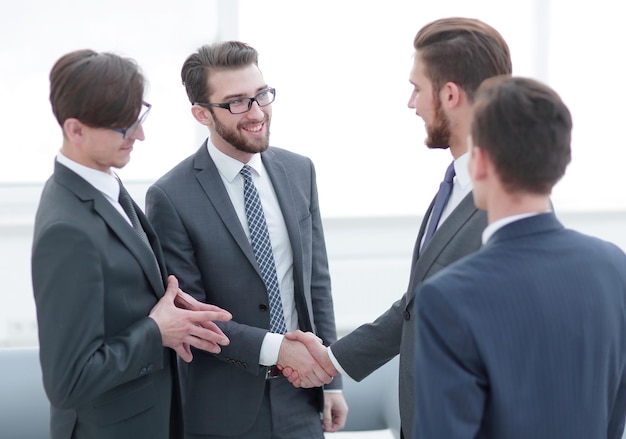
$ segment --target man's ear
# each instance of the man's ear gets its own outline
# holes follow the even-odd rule
[[[490,161],[488,153],[482,148],[478,145],[472,145],[470,148],[470,175],[473,181],[481,181],[487,178]]]
[[[214,126],[213,125],[213,116],[211,112],[206,108],[199,105],[192,105],[191,110],[192,114],[197,121],[203,125],[210,127]]]
[[[80,144],[84,139],[85,134],[84,130],[84,126],[82,122],[75,118],[69,118],[64,121],[63,126],[63,130],[65,135],[72,143],[76,144]]]
[[[453,82],[447,82],[441,89],[440,93],[440,97],[442,105],[449,109],[453,109],[459,106],[463,101],[465,94],[462,88],[457,84]]]

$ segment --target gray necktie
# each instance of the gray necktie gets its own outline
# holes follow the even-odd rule
[[[119,198],[119,202],[129,218],[132,224],[132,227],[136,235],[140,237],[145,244],[151,249],[151,246],[148,239],[146,234],[138,218],[136,211],[135,211],[131,197],[122,184],[120,180],[118,180],[120,188]]]
[[[272,250],[270,238],[264,214],[258,193],[251,177],[251,171],[249,165],[245,165],[240,172],[244,179],[244,194],[245,210],[251,237],[251,242],[253,251],[261,272],[262,277],[267,289],[270,308],[270,331],[276,333],[282,334],[286,332],[286,328],[275,263]]]

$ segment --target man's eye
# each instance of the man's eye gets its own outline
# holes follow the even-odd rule
[[[231,105],[237,106],[242,104],[243,102],[243,100],[241,99],[234,99],[236,100],[232,100],[228,103]]]

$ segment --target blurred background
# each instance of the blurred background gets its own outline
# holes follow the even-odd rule
[[[510,44],[515,74],[539,79],[557,90],[572,112],[574,121],[573,162],[552,196],[555,208],[566,224],[613,241],[626,248],[626,203],[620,170],[626,160],[625,142],[614,134],[623,121],[626,90],[622,85],[625,69],[621,54],[622,20],[615,1],[574,2],[558,0],[503,1],[499,0],[444,0],[436,2],[396,0],[237,0],[118,0],[96,1],[60,0],[3,0],[0,4],[0,121],[3,139],[0,167],[0,274],[4,288],[0,289],[0,346],[37,345],[29,265],[32,224],[42,184],[51,175],[54,157],[61,144],[61,131],[50,110],[48,74],[54,62],[68,51],[85,48],[116,53],[136,59],[149,81],[146,98],[154,106],[145,126],[146,140],[136,144],[131,163],[119,172],[140,204],[148,185],[198,148],[208,132],[193,119],[179,74],[184,59],[201,45],[223,39],[241,39],[260,51],[260,66],[268,84],[278,89],[273,111],[271,143],[311,157],[316,164],[321,208],[326,231],[340,333],[377,316],[405,292],[412,249],[420,221],[451,158],[447,151],[427,151],[423,123],[407,106],[411,88],[407,78],[412,64],[413,38],[419,28],[438,17],[467,16],[481,19],[497,28]]]

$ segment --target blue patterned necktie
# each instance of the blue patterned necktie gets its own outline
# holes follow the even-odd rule
[[[439,190],[436,196],[434,206],[432,210],[430,219],[426,233],[423,241],[422,250],[425,249],[432,238],[438,226],[443,211],[449,199],[452,189],[453,183],[453,179],[455,175],[454,162],[449,165],[446,171],[443,182],[442,180]]]
[[[270,308],[270,331],[276,333],[282,334],[286,332],[286,328],[279,288],[274,258],[269,234],[263,210],[257,190],[251,178],[251,168],[245,164],[240,172],[244,179],[244,194],[245,210],[251,237],[251,242],[253,251],[261,272],[262,277],[267,289]]]

